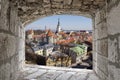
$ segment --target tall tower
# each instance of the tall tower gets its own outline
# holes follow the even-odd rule
[[[46,32],[47,28],[45,25],[45,30]]]
[[[57,30],[56,28],[56,33],[59,33],[61,31],[60,24],[60,19],[58,19]]]

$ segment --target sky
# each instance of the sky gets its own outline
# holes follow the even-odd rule
[[[90,18],[85,17],[81,16],[66,15],[53,15],[55,16],[50,16],[39,19],[27,25],[26,24],[25,30],[31,30],[29,29],[38,30],[45,30],[45,25],[47,29],[56,30],[57,25],[58,23],[58,19],[60,19],[60,27],[64,30],[92,30],[92,19]]]

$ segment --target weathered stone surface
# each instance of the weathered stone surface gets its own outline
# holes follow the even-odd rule
[[[55,71],[54,71],[50,71],[48,72],[42,76],[38,78],[39,80],[39,78],[43,80],[53,80],[57,78],[57,77],[63,73]]]
[[[108,15],[107,21],[108,29],[108,34],[112,35],[115,34],[120,33],[120,31],[119,28],[120,30],[119,24],[120,26],[120,21],[119,23],[120,18],[118,17],[120,17],[119,12],[120,14],[120,10],[118,9],[120,9],[120,5],[116,6],[118,7],[113,8],[109,14]]]
[[[1,64],[0,69],[0,80],[15,80],[17,79],[17,75],[19,67],[22,64],[19,64],[19,58],[17,49],[18,47],[17,43],[18,43],[17,39],[19,23],[18,20],[17,6],[16,1],[18,0],[13,1],[13,0],[8,1],[10,0],[0,0],[1,11],[0,14],[0,54],[1,52],[0,61],[0,66]]]
[[[118,53],[120,53],[120,36],[118,37],[119,41],[118,39],[119,48]],[[120,62],[120,54],[118,54],[119,56],[118,62]]]
[[[120,29],[119,25],[120,17],[119,12],[120,14],[120,5],[119,0],[106,0],[108,1],[102,0],[0,0],[0,7],[1,5],[0,12],[0,54],[1,52],[0,61],[0,80],[17,80],[17,72],[22,68],[18,68],[24,63],[22,63],[24,55],[23,56],[24,50],[24,46],[23,46],[25,38],[24,37],[24,29],[22,25],[22,23],[26,24],[30,22],[39,18],[45,17],[49,15],[60,14],[72,14],[76,15],[85,14],[92,15],[90,14],[95,14],[95,26],[94,30],[95,34],[94,39],[96,41],[94,45],[95,47],[94,49],[96,54],[94,56],[94,69],[99,77],[103,80],[118,80],[120,79],[119,74],[120,76],[120,64],[119,66],[120,58],[120,54],[119,56],[120,50],[120,38],[118,38],[120,35]],[[25,77],[33,79],[37,77],[39,79],[42,77],[37,74],[41,73],[37,70],[41,70],[45,69],[45,71],[49,70],[48,71],[42,78],[42,79],[46,79],[50,80],[50,79],[54,78],[58,80],[67,80],[71,79],[72,80],[77,79],[81,80],[84,79],[85,75],[80,77],[76,77],[76,72],[79,73],[84,73],[84,72],[88,74],[88,71],[84,70],[77,70],[62,68],[55,68],[57,69],[52,68],[38,67],[36,65],[36,70],[31,67],[30,71],[28,70],[23,73],[25,74],[23,78]],[[87,80],[93,80],[93,79],[97,80],[97,78],[93,78],[90,74]],[[22,44],[21,46],[20,48],[20,44]],[[53,71],[53,72],[50,71],[54,70]],[[49,76],[52,75],[52,77]],[[21,23],[19,22],[22,21]],[[109,66],[108,64],[109,61]],[[34,76],[33,78],[31,77]],[[49,78],[44,78],[47,77]],[[19,79],[22,80],[24,79]]]
[[[10,10],[10,14],[11,18],[10,16],[10,22],[9,29],[11,33],[16,33],[14,34],[18,33],[16,32],[18,28],[17,24],[19,24],[17,22],[18,20],[16,8],[13,6],[12,6]],[[14,15],[14,16],[13,17],[13,15]]]
[[[99,78],[95,76],[97,75],[95,74],[91,73],[93,74],[89,74],[88,78],[89,77],[87,80],[99,80]]]
[[[4,74],[7,74],[5,76],[5,80],[9,80],[11,75],[10,76],[10,72],[7,72],[11,69],[10,65],[11,67],[10,63],[6,63],[4,69]]]
[[[96,50],[99,54],[103,56],[108,57],[108,40],[106,39],[102,39],[104,40],[97,40],[96,43],[97,43]]]
[[[17,69],[19,68],[18,57],[16,54],[10,61],[10,70],[7,71],[11,73],[10,77],[11,75],[10,80],[16,80],[18,78],[18,74],[17,76],[19,70]]]
[[[65,80],[69,80],[70,78],[70,76],[71,78],[74,73],[75,75],[75,72],[68,72],[64,74],[61,74],[58,78],[57,76],[56,80],[62,80],[60,79]]]
[[[14,36],[12,36],[2,33],[0,33],[0,44],[1,42],[0,47],[0,54],[1,52],[0,60],[4,60],[9,58],[15,54],[16,47],[15,42],[16,44],[16,40]],[[11,46],[12,46],[12,47],[11,48]]]
[[[72,2],[73,6],[73,7],[77,7],[78,8],[82,6],[82,1],[80,0],[73,0],[73,4]]]
[[[99,36],[98,35],[98,29],[96,27],[94,30],[94,40],[97,40]]]
[[[37,77],[42,75],[43,74],[47,72],[44,70],[37,70],[36,72],[32,73],[28,76],[25,77],[25,79],[33,79]]]
[[[18,13],[24,23],[26,20],[33,20],[38,16],[42,16],[39,14],[37,15],[33,12],[35,12],[37,7],[40,6],[43,8],[42,10],[43,12],[47,10],[44,9],[46,8],[53,10],[54,9],[58,9],[60,11],[66,9],[68,9],[63,12],[65,12],[68,14],[75,14],[71,12],[71,13],[65,11],[69,10],[67,11],[76,11],[76,9],[84,14],[84,13],[91,14],[92,10],[93,12],[96,11],[97,8],[101,7],[101,5],[104,5],[104,0],[99,0],[99,1],[97,0],[93,2],[94,1],[88,0],[50,0],[52,1],[48,0],[45,0],[38,2],[38,0],[31,0],[29,1],[20,1],[19,6],[20,4],[18,11],[19,9]],[[52,11],[52,14],[56,14],[57,11]],[[41,13],[41,11],[37,10],[39,11],[35,13]],[[32,7],[28,9],[27,7]],[[47,15],[50,15],[51,13],[50,14],[48,13]],[[29,15],[31,15],[31,19],[30,17]],[[48,12],[44,13],[46,14]],[[59,13],[62,14],[64,13]]]
[[[109,0],[108,4],[107,5],[109,6],[105,6],[100,10],[98,10],[97,14],[96,12],[95,21],[95,40],[97,40],[96,50],[98,54],[97,55],[97,62],[94,61],[94,69],[98,75],[101,79],[102,80],[115,80],[119,79],[118,75],[116,74],[119,74],[119,70],[120,66],[119,64],[120,60],[119,49],[119,42],[120,42],[118,37],[120,33],[120,29],[119,25],[120,25],[119,21],[120,19],[119,17],[120,15],[118,14],[120,10],[117,8],[120,8],[120,4],[118,0]],[[96,61],[96,58],[95,59]]]
[[[100,76],[99,77],[100,79],[98,80],[108,80],[108,76],[103,73],[98,67],[96,73],[96,74]]]
[[[105,57],[98,54],[97,55],[98,59],[97,60],[97,65],[98,69],[99,69],[104,73],[102,74],[108,75],[108,59]]]
[[[120,73],[120,69],[116,67],[113,65],[109,65],[108,67],[109,73],[108,80],[119,80],[120,79],[120,75],[119,77]]]
[[[114,78],[114,74],[115,66],[111,65],[108,66],[109,73],[108,80],[116,80]]]
[[[109,55],[108,53],[108,59],[112,62],[116,62],[118,57],[117,58],[118,54],[118,49],[117,51],[118,46],[117,42],[117,38],[111,38],[113,39],[108,39],[108,51]]]
[[[48,3],[50,3],[50,0],[43,0],[43,2]]]
[[[4,75],[5,77],[4,73],[4,69],[5,65],[3,63],[0,67],[0,80],[4,79]]]
[[[0,29],[8,30],[9,28],[9,26],[10,22],[9,24],[10,16],[10,12],[9,1],[7,0],[1,0],[1,10],[0,14],[1,12],[0,19]]]
[[[7,71],[11,69],[10,68],[10,63],[6,63],[6,64],[0,66],[0,75],[1,73],[0,78],[1,80],[5,79],[3,80],[9,80],[10,78],[10,70],[9,72]],[[4,75],[5,74],[7,75]]]
[[[72,1],[73,0],[64,0],[64,5],[71,5]]]
[[[98,33],[97,38],[97,39],[101,39],[107,37],[108,36],[107,25],[106,20],[105,22],[101,22],[103,23],[97,25],[97,35]]]
[[[76,73],[78,74],[74,74],[69,80],[85,80],[86,79],[88,74],[86,73]]]
[[[119,74],[120,76],[120,68],[116,68],[114,72],[116,72],[114,74],[115,80],[119,80],[120,78]]]
[[[95,28],[96,28],[100,27],[96,25],[103,24],[104,22],[107,23],[105,22],[107,17],[106,14],[107,14],[106,11],[107,11],[106,6],[104,8],[99,11],[95,14],[95,26],[96,24]]]
[[[24,67],[24,71],[20,73],[22,74],[21,76],[20,74],[20,76],[18,80],[27,80],[25,79],[30,80],[91,80],[95,79],[97,80],[97,77],[92,70],[80,69],[73,69],[65,68],[51,67],[45,66],[31,65],[26,65],[26,67]],[[29,73],[28,75],[29,71],[31,71],[30,74]],[[33,71],[34,70],[36,71]],[[22,76],[23,75],[25,75],[23,76]]]

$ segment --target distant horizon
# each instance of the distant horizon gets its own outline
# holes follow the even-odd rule
[[[60,20],[60,27],[64,30],[92,30],[92,19],[90,18],[85,17],[81,16],[66,15],[53,15],[55,16],[51,16],[40,19],[33,22],[27,25],[26,24],[25,30],[31,30],[29,29],[36,30],[45,30],[45,25],[47,29],[56,30],[56,29],[58,22],[58,17]]]
[[[46,30],[44,29],[29,29],[27,30],[24,31],[33,30]],[[82,31],[83,29],[79,30],[72,30],[75,31]],[[65,31],[73,31],[71,30],[62,30]],[[49,30],[56,31],[52,29],[51,29]],[[91,30],[85,30],[88,31],[93,31]]]

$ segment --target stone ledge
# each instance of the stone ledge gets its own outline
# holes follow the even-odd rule
[[[64,68],[57,67],[45,66],[33,65],[25,64],[24,67],[24,69],[20,72],[22,75],[21,74],[18,80],[99,80],[97,76],[96,75],[93,70],[81,69]]]

